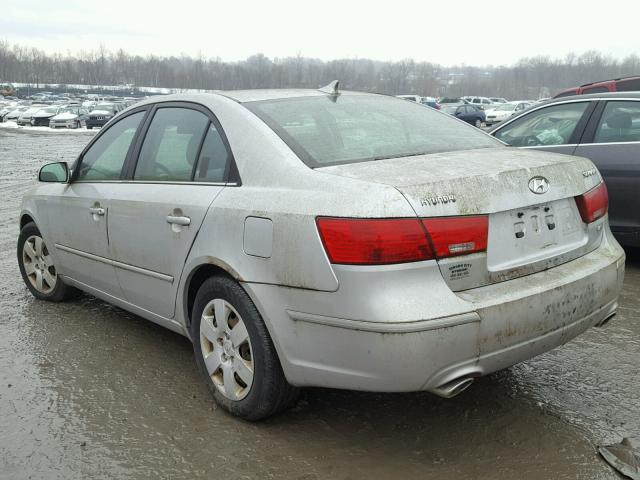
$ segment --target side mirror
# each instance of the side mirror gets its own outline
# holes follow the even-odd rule
[[[44,165],[40,170],[38,176],[38,180],[41,182],[48,182],[67,183],[69,179],[69,173],[68,166],[66,162],[57,162]]]

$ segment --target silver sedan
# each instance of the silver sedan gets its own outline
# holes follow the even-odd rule
[[[607,190],[596,167],[587,159],[508,148],[483,132],[435,110],[388,96],[338,91],[336,82],[320,90],[264,90],[156,97],[140,103],[117,115],[87,146],[73,165],[54,163],[41,168],[38,185],[23,198],[17,256],[25,285],[39,300],[62,301],[82,290],[191,338],[196,361],[217,402],[233,414],[252,421],[280,412],[294,402],[299,387],[314,386],[375,391],[429,391],[448,398],[468,388],[475,378],[509,366],[561,345],[590,327],[603,324],[615,314],[624,271],[624,253],[609,231]]]

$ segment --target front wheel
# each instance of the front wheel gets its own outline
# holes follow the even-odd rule
[[[476,119],[475,121],[475,125],[477,128],[481,128],[482,126],[482,121],[480,119]]]
[[[35,223],[29,221],[21,230],[18,240],[17,252],[19,267],[23,280],[34,297],[43,300],[59,302],[78,295],[79,291],[73,287],[64,284],[58,273],[49,249]]]
[[[255,421],[279,413],[294,403],[298,391],[287,383],[271,338],[261,317],[252,301],[240,285],[230,278],[222,276],[213,276],[204,282],[196,296],[192,315],[191,332],[196,361],[215,400],[220,406],[232,414],[247,420]]]

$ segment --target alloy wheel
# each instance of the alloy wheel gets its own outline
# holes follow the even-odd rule
[[[48,249],[41,237],[36,235],[29,236],[23,245],[22,258],[23,264],[26,275],[33,287],[39,292],[46,295],[53,291],[57,282],[57,273]]]
[[[207,372],[219,392],[227,398],[235,401],[242,400],[250,391],[254,377],[254,365],[250,339],[245,323],[234,307],[224,299],[214,299],[205,306],[200,323],[200,341],[202,353]]]

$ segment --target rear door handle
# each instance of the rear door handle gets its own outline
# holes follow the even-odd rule
[[[91,207],[90,206],[89,211],[92,215],[96,215],[103,216],[105,215],[105,209],[101,207]]]
[[[168,223],[182,226],[186,226],[190,225],[191,221],[190,217],[184,216],[179,216],[167,215],[166,219]]]

